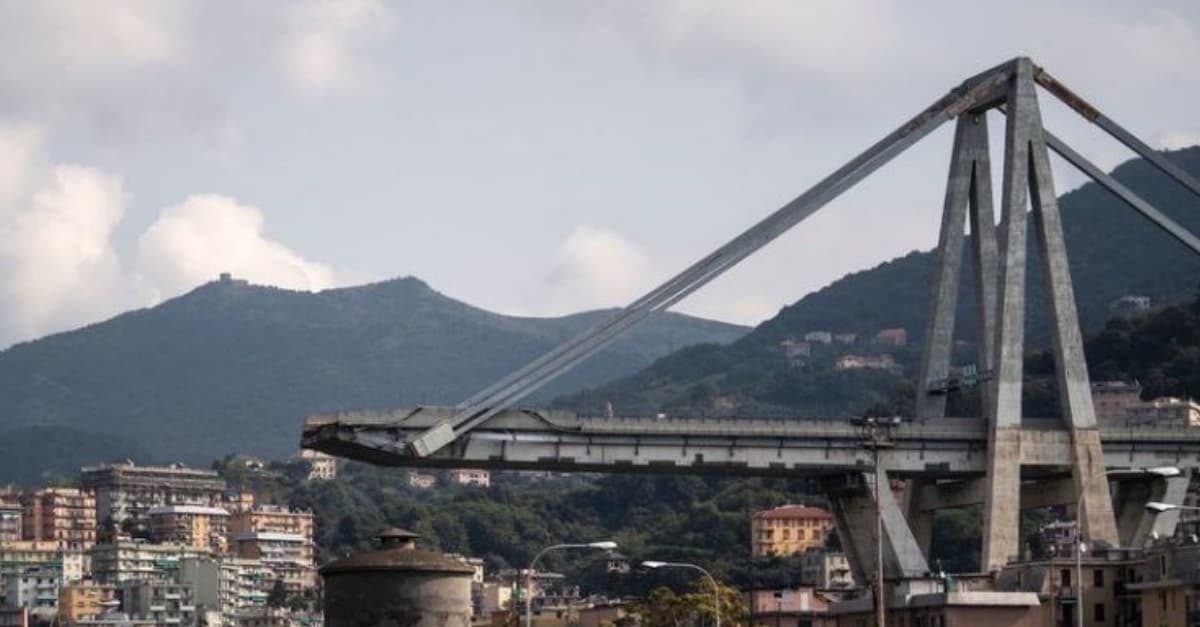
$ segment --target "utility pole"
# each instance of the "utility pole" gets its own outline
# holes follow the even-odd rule
[[[884,450],[892,447],[891,429],[901,423],[901,417],[887,418],[866,417],[851,422],[861,427],[864,436],[863,447],[872,451],[875,472],[874,501],[876,524],[876,563],[874,589],[874,603],[876,611],[876,627],[886,627],[886,603],[884,569],[884,552],[883,547],[884,529],[882,511],[883,485],[886,475],[882,460]]]

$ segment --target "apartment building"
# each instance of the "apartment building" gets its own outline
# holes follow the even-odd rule
[[[237,617],[250,609],[265,607],[270,590],[278,576],[259,560],[223,556],[216,558],[188,558],[180,562],[179,581],[193,587],[196,607],[218,612],[227,625],[237,624]]]
[[[314,562],[311,535],[307,537],[298,533],[291,533],[267,531],[250,531],[236,534],[232,537],[237,557],[258,560],[281,580],[290,594],[313,589],[316,585],[316,571]]]
[[[192,505],[170,505],[154,507],[147,511],[151,541],[158,543],[181,544],[195,549],[223,553],[228,549],[227,533],[230,514],[224,508]]]
[[[110,464],[83,468],[81,474],[81,486],[94,492],[96,499],[96,517],[108,532],[127,530],[139,535],[148,534],[147,512],[152,508],[171,505],[217,506],[227,486],[216,471],[189,468],[179,464],[158,467],[152,466],[138,466],[130,461],[120,463]]]
[[[96,545],[90,551],[92,577],[97,583],[114,585],[133,580],[142,580],[165,579],[173,576],[178,569],[180,560],[190,557],[199,557],[208,555],[208,549],[196,549],[190,546],[181,544],[159,544],[138,540],[121,539],[110,543]]]
[[[60,622],[65,625],[74,625],[83,620],[96,619],[117,604],[116,593],[116,587],[108,585],[102,585],[90,580],[87,580],[60,586],[58,608]]]
[[[135,580],[124,582],[119,588],[122,611],[133,618],[153,620],[157,625],[194,625],[196,609],[191,586],[170,581],[156,580]]]
[[[779,555],[791,555],[811,549],[824,547],[827,536],[833,526],[833,517],[829,512],[821,508],[799,505],[786,505],[780,507],[755,513],[751,520],[752,551],[754,556]]]
[[[23,539],[31,541],[55,541],[62,550],[85,551],[96,542],[97,529],[95,497],[89,491],[72,488],[40,488],[30,493],[23,499],[21,528]]]
[[[21,504],[19,491],[10,489],[0,489],[0,543],[19,541],[23,539],[22,530],[22,514],[23,508]]]
[[[56,610],[58,606],[58,597],[61,578],[59,571],[47,568],[35,568],[19,572],[7,572],[3,574],[5,592],[4,603],[7,607],[16,608],[25,607],[36,613]]]

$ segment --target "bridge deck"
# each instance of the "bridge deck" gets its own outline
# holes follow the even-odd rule
[[[345,457],[394,466],[625,472],[718,472],[749,475],[825,475],[872,468],[873,461],[860,428],[841,419],[681,418],[589,417],[565,411],[504,410],[452,445],[427,458],[413,456],[407,449],[407,439],[452,414],[453,408],[422,407],[399,411],[355,412],[312,417],[305,426],[303,446]],[[885,463],[893,477],[981,477],[986,471],[987,424],[977,417],[907,421],[891,429],[891,445],[884,453]],[[1157,466],[1200,467],[1200,430],[1183,427],[1101,427],[1106,465],[1111,468]],[[1057,420],[1026,420],[1021,435],[1021,462],[1035,467],[1028,472],[1063,473],[1071,460],[1070,435]]]

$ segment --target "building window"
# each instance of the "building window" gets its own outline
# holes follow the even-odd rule
[[[1093,575],[1094,583],[1094,587],[1099,588],[1104,588],[1104,573],[1102,569],[1095,569]]]
[[[1070,569],[1062,569],[1060,572],[1061,585],[1065,587],[1069,587],[1072,585],[1071,580],[1071,573]]]
[[[1094,605],[1093,613],[1095,622],[1103,622],[1105,619],[1105,612],[1104,614],[1105,607],[1103,603],[1098,603]]]

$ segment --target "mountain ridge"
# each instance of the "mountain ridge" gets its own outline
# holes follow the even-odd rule
[[[309,414],[349,409],[392,408],[424,403],[452,404],[604,318],[609,312],[601,310],[547,318],[518,317],[492,313],[446,296],[419,279],[408,277],[312,293],[253,285],[234,279],[212,281],[155,306],[126,312],[102,322],[0,350],[0,438],[8,430],[33,426],[56,426],[140,441],[156,458],[205,464],[232,451],[280,458],[295,451],[302,423]],[[630,373],[678,347],[700,342],[731,342],[747,328],[673,313],[661,314],[546,390],[553,395]]]

